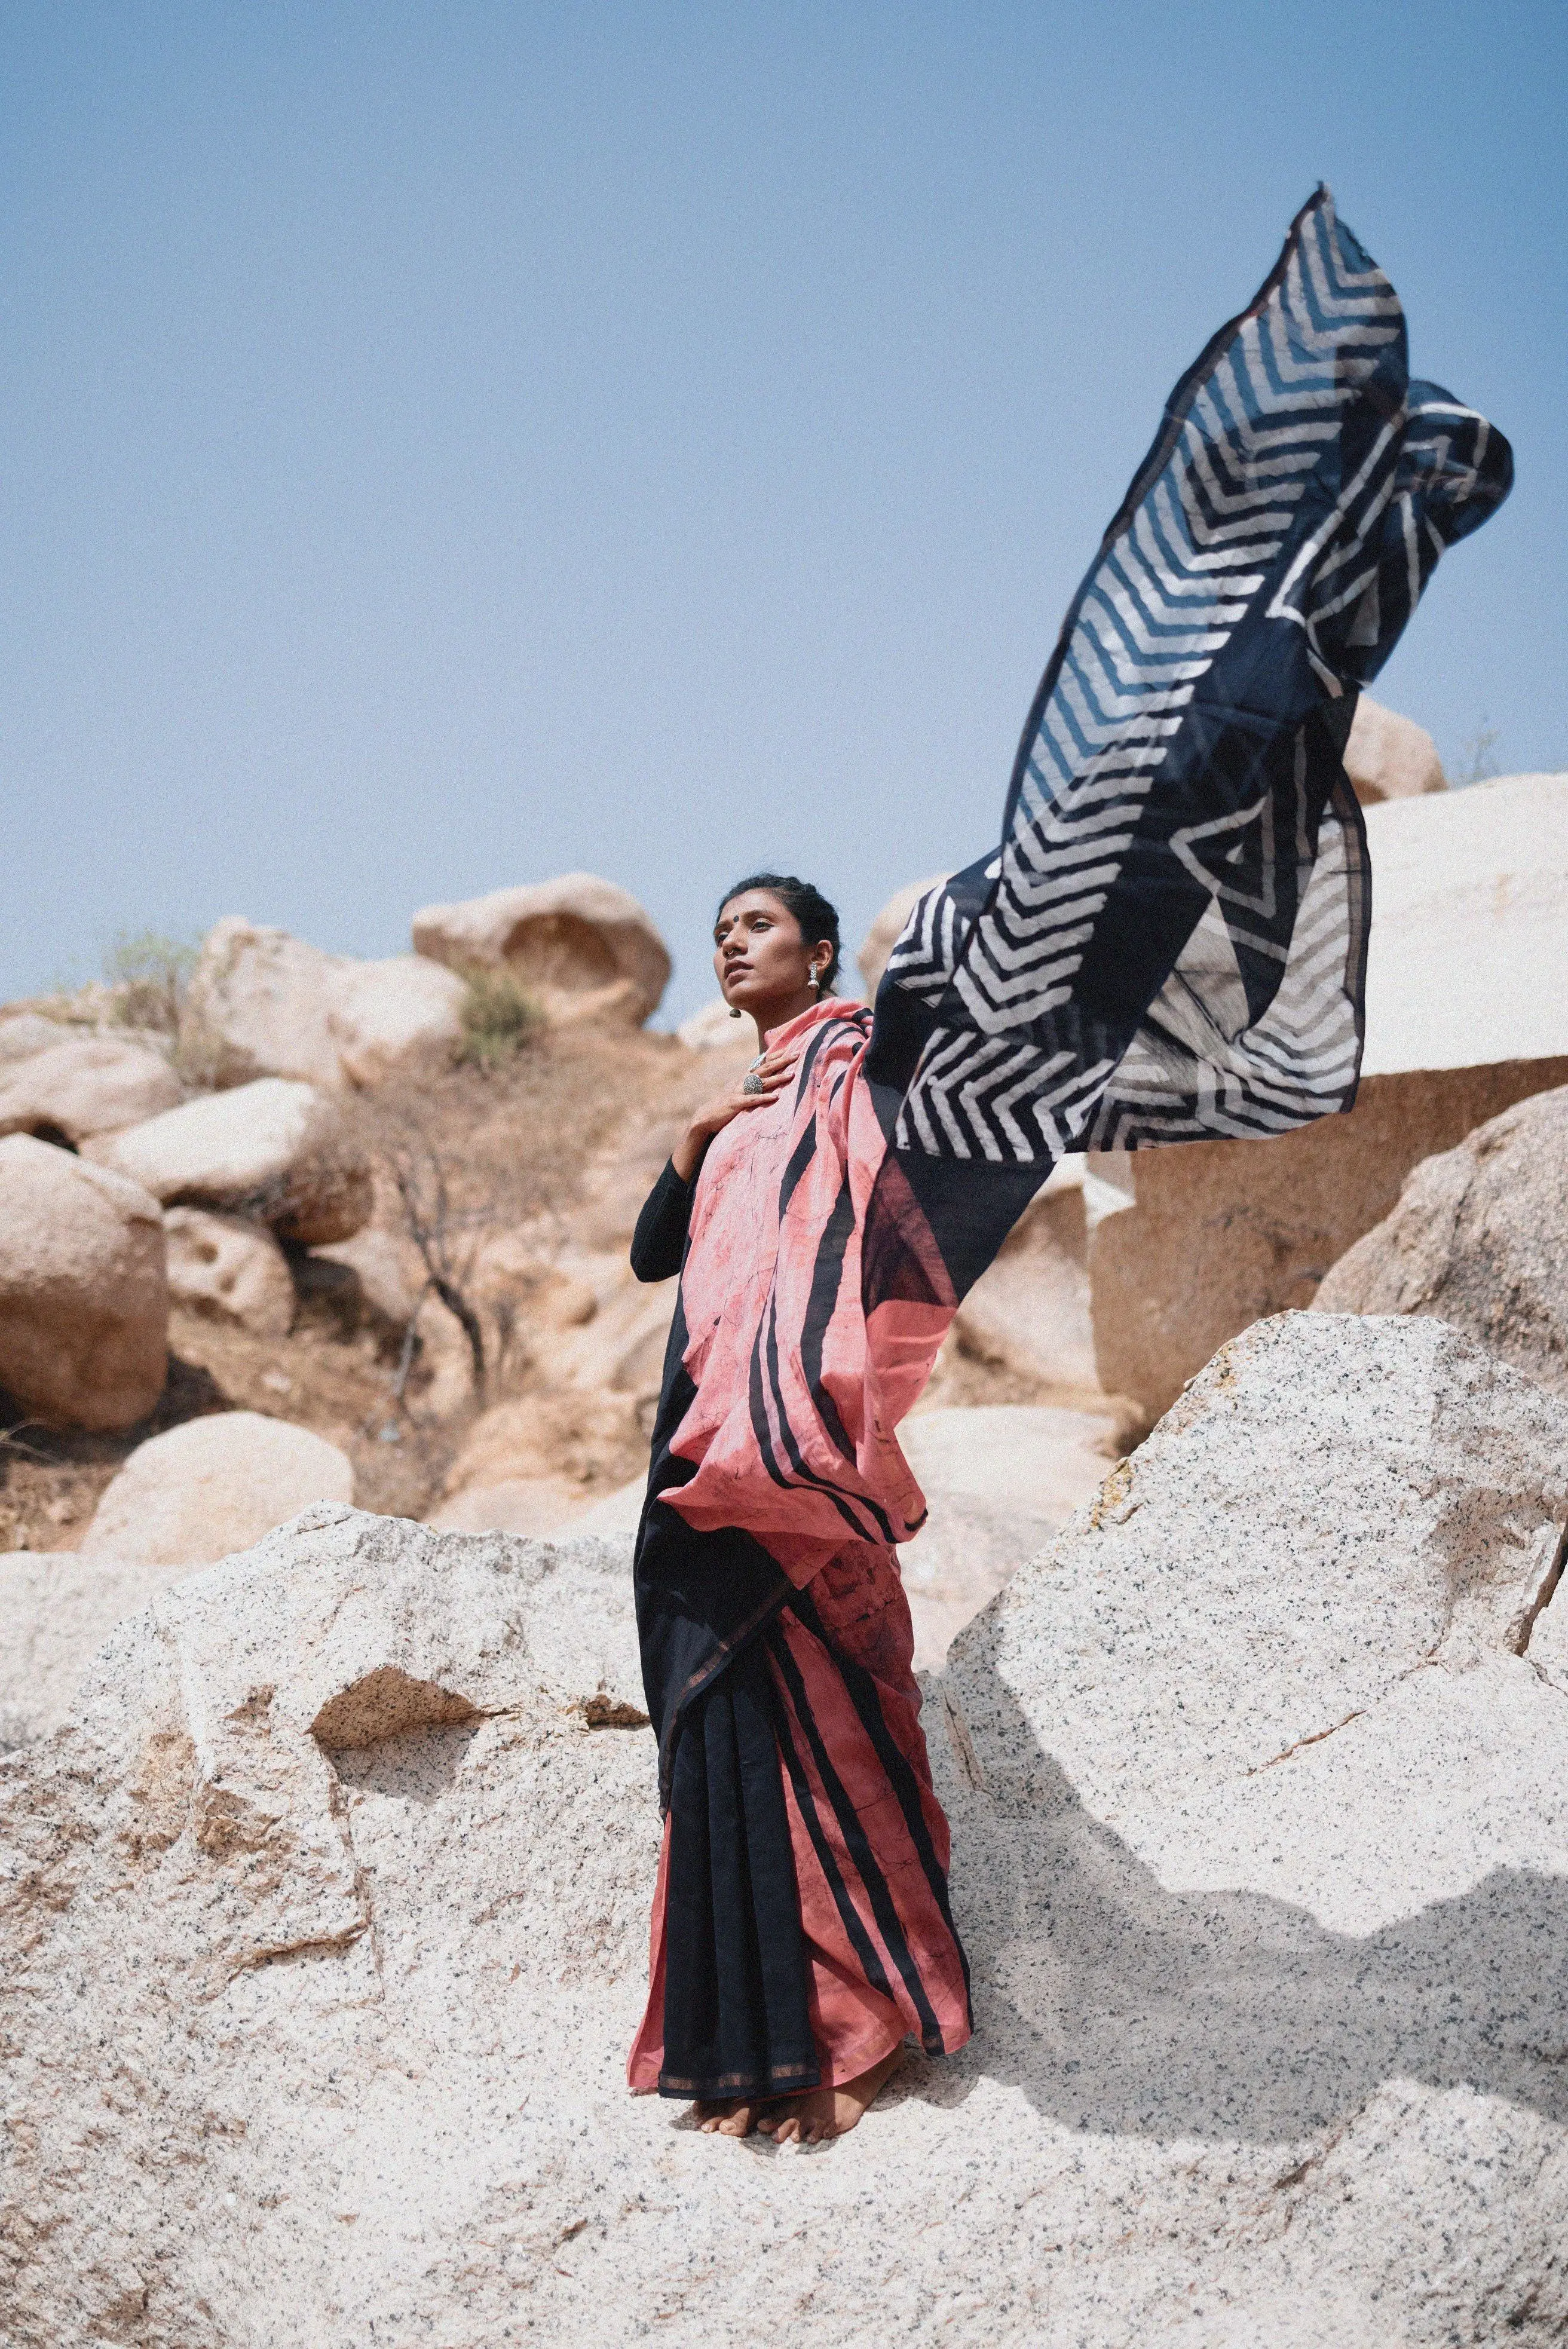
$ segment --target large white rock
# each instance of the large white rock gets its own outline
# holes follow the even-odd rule
[[[1315,1306],[1327,1311],[1429,1313],[1471,1333],[1499,1356],[1560,1393],[1568,1392],[1568,1089],[1535,1095],[1478,1129],[1455,1149],[1422,1161],[1407,1179],[1395,1211],[1339,1259],[1318,1290]]]
[[[1568,2321],[1560,2240],[1568,2209],[1568,1678],[1542,1674],[1564,1512],[1568,1408],[1439,1323],[1292,1315],[1230,1344],[1096,1500],[955,1643],[943,1691],[956,1758],[954,1907],[969,1927],[983,2003],[1033,2107],[1068,2128],[1091,2169],[1115,2150],[1131,2239],[1151,2246],[1160,2220],[1143,2195],[1155,2143],[1193,2162],[1188,2220],[1206,2206],[1212,2231],[1174,2265],[1172,2306],[1149,2337],[1207,2344],[1547,2340]],[[1093,2319],[1066,2339],[1131,2340],[1109,2277]]]
[[[348,1133],[330,1099],[310,1084],[268,1077],[191,1102],[121,1133],[90,1143],[90,1155],[134,1179],[166,1205],[187,1204],[259,1217],[284,1237],[307,1246],[348,1238],[367,1222],[374,1203],[370,1164],[363,1148]]]
[[[410,1050],[424,1044],[454,1042],[459,1035],[464,981],[440,964],[418,955],[367,961],[327,954],[282,930],[230,916],[218,923],[205,939],[182,1013],[181,1032],[186,1055],[221,1086],[241,1085],[265,1075],[297,1079],[325,1088],[378,1083]]]
[[[1091,1413],[1046,1406],[994,1405],[940,1408],[916,1413],[903,1423],[898,1437],[927,1501],[929,1518],[916,1537],[900,1550],[901,1570],[914,1621],[916,1670],[939,1669],[950,1640],[1100,1485],[1117,1452],[1109,1421]]]
[[[1363,1080],[1355,1111],[1274,1139],[1196,1143],[1130,1154],[1099,1168],[1135,1197],[1133,1208],[1098,1226],[1088,1252],[1092,1319],[1100,1382],[1157,1415],[1223,1340],[1264,1314],[1311,1304],[1319,1282],[1352,1244],[1390,1213],[1409,1169],[1526,1097],[1568,1082],[1568,774],[1517,776],[1367,810],[1374,880]]]
[[[335,958],[277,926],[257,925],[236,916],[222,918],[206,936],[186,995],[181,1021],[184,1054],[219,1086],[238,1086],[265,1076],[289,1078],[328,1088],[341,1081],[340,1055],[328,1026]]]
[[[170,1300],[211,1319],[235,1323],[261,1338],[282,1339],[289,1334],[294,1319],[295,1289],[286,1257],[269,1228],[250,1218],[179,1206],[164,1211]]]
[[[103,1493],[81,1546],[80,1557],[129,1566],[203,1565],[252,1547],[273,1527],[315,1501],[349,1502],[355,1490],[352,1464],[337,1447],[292,1423],[250,1412],[225,1412],[193,1419],[139,1445]]]
[[[183,1091],[169,1062],[160,1054],[133,1041],[103,1035],[67,1036],[45,1049],[0,1065],[0,1133],[27,1132],[76,1143],[90,1135],[137,1123],[179,1104]]]
[[[666,947],[647,913],[629,893],[590,874],[573,873],[543,883],[500,889],[465,902],[428,906],[413,917],[415,950],[463,973],[476,968],[511,969],[554,1019],[600,1016],[642,1025],[662,998],[672,968]]]
[[[346,1078],[361,1088],[380,1083],[415,1049],[458,1042],[462,1033],[461,1014],[468,989],[464,979],[428,956],[413,954],[348,965],[339,975],[329,1019]]]
[[[1435,797],[1367,811],[1374,877],[1374,913],[1367,985],[1367,1075],[1464,1069],[1501,1062],[1553,1062],[1568,1054],[1568,772],[1501,777]]]
[[[1436,1324],[1302,1318],[1240,1342],[1089,1510],[963,1635],[927,1723],[955,1839],[953,1900],[975,1969],[976,2038],[946,2064],[915,2057],[851,2140],[810,2157],[704,2138],[667,2103],[625,2097],[623,2057],[642,2002],[657,1829],[652,1742],[638,1715],[624,1547],[463,1537],[324,1508],[158,1599],[93,1664],[68,1726],[0,1767],[0,1967],[15,2001],[0,2332],[21,2344],[136,2337],[203,2349],[661,2336],[711,2349],[809,2330],[813,2344],[1080,2343],[1088,2349],[1419,2349],[1505,2339],[1544,2349],[1567,2327],[1568,2105],[1563,2087],[1568,1957],[1568,1687],[1538,1675],[1553,1608],[1514,1652],[1559,1514],[1567,1411]]]
[[[1343,761],[1354,790],[1363,806],[1447,790],[1447,781],[1432,736],[1413,721],[1387,709],[1364,694],[1359,697]]]
[[[104,1431],[129,1427],[150,1412],[162,1391],[167,1372],[168,1293],[162,1220],[155,1200],[139,1184],[30,1135],[14,1134],[0,1141],[0,1385],[32,1414],[51,1425]]]

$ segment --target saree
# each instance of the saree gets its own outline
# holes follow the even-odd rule
[[[1398,297],[1319,189],[1294,221],[1275,269],[1187,372],[1071,605],[1023,731],[995,848],[917,903],[889,961],[872,1009],[827,1000],[768,1040],[799,1054],[779,1103],[723,1128],[688,1185],[667,1166],[640,1219],[632,1258],[640,1278],[680,1277],[634,1567],[639,1631],[665,1824],[651,1933],[650,2000],[628,2064],[633,2089],[684,2096],[783,2095],[854,2077],[909,2036],[931,2054],[954,2051],[970,2033],[969,1975],[947,1898],[948,1829],[932,1788],[896,1551],[923,1524],[925,1503],[896,1439],[961,1301],[1064,1152],[1274,1133],[1353,1105],[1359,1070],[1371,881],[1364,825],[1342,759],[1358,693],[1388,657],[1444,549],[1485,521],[1512,483],[1507,441],[1439,386],[1410,379]]]

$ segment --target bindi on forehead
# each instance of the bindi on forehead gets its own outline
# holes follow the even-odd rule
[[[773,922],[789,921],[793,918],[788,907],[769,893],[758,892],[727,902],[721,910],[716,924],[716,935],[738,922],[764,918]]]

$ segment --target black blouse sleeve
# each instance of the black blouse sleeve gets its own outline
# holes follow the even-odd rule
[[[683,1181],[670,1161],[665,1165],[638,1216],[630,1252],[631,1267],[638,1281],[646,1283],[658,1282],[676,1275],[681,1269],[696,1184]]]

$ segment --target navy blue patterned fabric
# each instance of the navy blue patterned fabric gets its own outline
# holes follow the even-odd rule
[[[868,1068],[892,1142],[868,1235],[867,1308],[909,1278],[912,1200],[961,1296],[1063,1152],[1280,1132],[1354,1102],[1371,894],[1365,833],[1342,760],[1358,691],[1391,653],[1443,549],[1486,520],[1511,486],[1511,452],[1494,427],[1438,387],[1410,380],[1398,297],[1319,189],[1294,222],[1279,262],[1248,308],[1218,333],[1171,395],[1159,432],[1074,601],[1024,730],[996,851],[917,904],[886,968]]]

